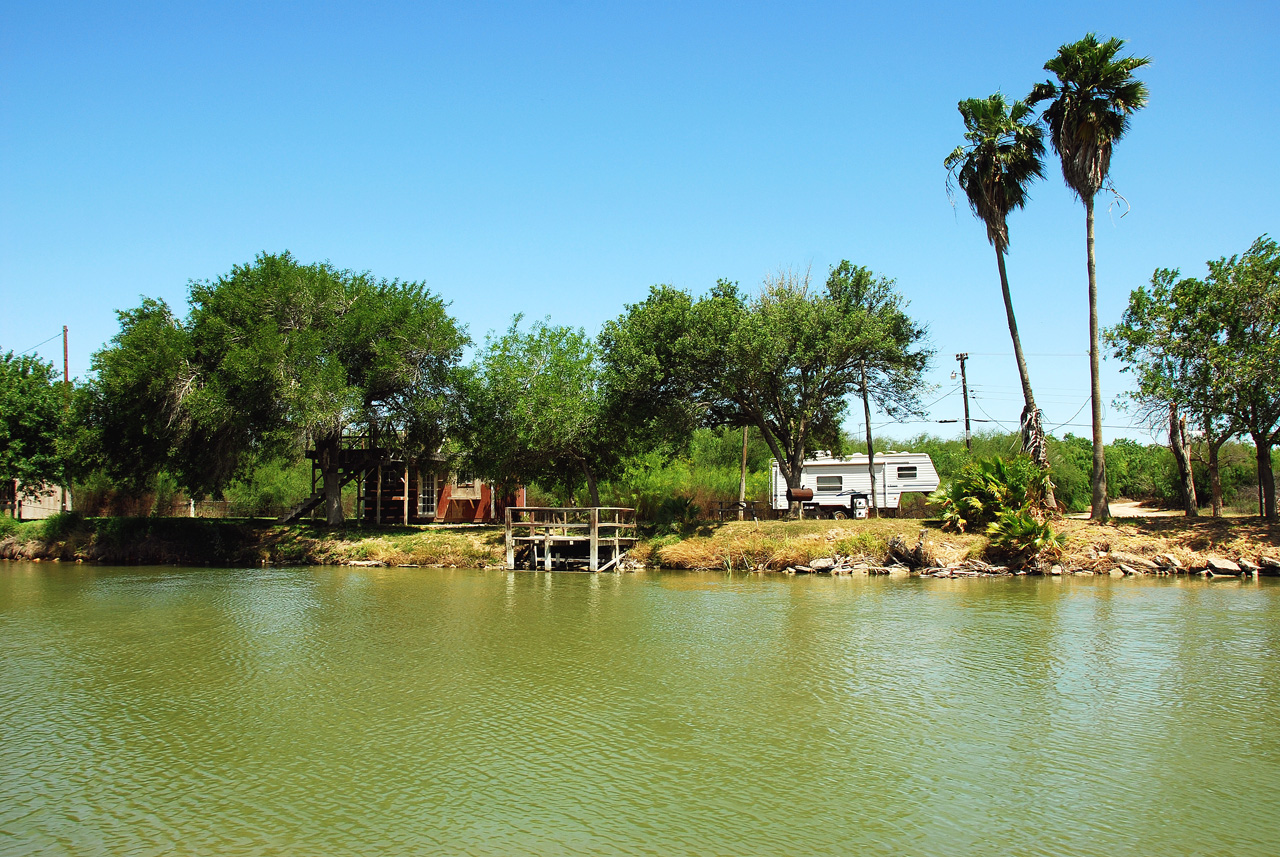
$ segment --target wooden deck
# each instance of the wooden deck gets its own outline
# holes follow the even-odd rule
[[[526,562],[528,568],[546,570],[583,570],[593,572],[615,569],[636,541],[636,520],[635,509],[621,507],[508,507],[505,511],[506,568],[515,570],[518,560]]]

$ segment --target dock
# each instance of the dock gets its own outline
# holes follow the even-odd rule
[[[506,568],[515,570],[518,561],[535,570],[582,570],[591,572],[617,570],[620,562],[636,542],[636,512],[634,508],[616,507],[517,507],[505,509]]]

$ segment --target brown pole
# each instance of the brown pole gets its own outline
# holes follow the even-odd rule
[[[69,412],[70,398],[68,343],[68,328],[65,324],[62,329],[64,352],[64,412]],[[66,478],[64,474],[61,487],[61,494],[60,511],[67,512],[67,501]]]

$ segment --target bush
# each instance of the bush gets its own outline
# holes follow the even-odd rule
[[[44,540],[50,542],[63,541],[83,525],[84,520],[83,515],[76,511],[68,511],[55,514],[44,520],[41,526],[41,535]]]
[[[988,526],[987,531],[990,546],[1020,563],[1025,563],[1038,558],[1057,555],[1061,550],[1063,543],[1063,536],[1054,532],[1047,522],[1039,520],[1027,508],[1003,510],[994,522]]]
[[[963,532],[968,527],[994,522],[1003,512],[1023,508],[1040,496],[1043,489],[1043,474],[1030,458],[1021,456],[1012,462],[995,459],[973,461],[966,465],[951,483],[931,496],[931,501],[941,506],[944,528],[952,528]]]

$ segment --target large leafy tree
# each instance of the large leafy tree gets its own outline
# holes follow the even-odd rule
[[[862,400],[873,515],[878,515],[877,491],[875,477],[875,447],[871,417],[871,402],[895,420],[919,413],[923,373],[932,354],[923,344],[927,331],[906,313],[906,301],[889,278],[876,276],[870,269],[843,261],[831,269],[826,286],[828,295],[844,307],[844,314],[858,326],[857,337],[870,346],[860,360],[855,392]]]
[[[95,355],[88,409],[111,468],[137,477],[167,466],[195,493],[217,490],[254,460],[295,449],[303,442],[314,444],[324,481],[326,517],[332,523],[341,523],[342,436],[346,429],[395,426],[406,444],[432,449],[441,443],[445,397],[467,335],[446,312],[446,304],[420,284],[383,280],[321,264],[303,265],[288,254],[264,254],[215,281],[191,283],[189,318],[180,320],[162,302],[145,300],[139,308],[121,314],[122,329],[111,346]]]
[[[1271,450],[1280,440],[1280,326],[1280,247],[1275,240],[1264,235],[1256,240],[1245,253],[1209,262],[1205,281],[1206,291],[1215,309],[1213,317],[1221,323],[1212,352],[1218,379],[1226,387],[1226,414],[1238,421],[1254,442],[1259,485],[1262,495],[1264,518],[1277,521],[1277,504]]]
[[[882,318],[845,288],[838,278],[822,289],[812,288],[807,274],[785,272],[767,279],[758,294],[747,298],[731,283],[722,281],[700,300],[670,287],[655,287],[645,302],[629,306],[620,318],[607,324],[601,336],[608,370],[619,378],[638,412],[647,409],[658,425],[674,430],[695,420],[706,425],[755,426],[769,447],[789,488],[799,488],[804,457],[816,449],[838,445],[848,396],[862,389],[865,370],[877,370],[900,358],[888,344],[900,342],[893,326],[898,319],[887,312]],[[910,338],[921,370],[930,353],[919,345],[926,331],[912,324]]]
[[[51,364],[31,356],[17,356],[10,352],[0,355],[0,480],[11,484],[16,480],[20,491],[34,497],[47,486],[63,480],[63,459],[59,450],[59,439],[63,421],[66,398]]]
[[[538,321],[521,331],[519,315],[502,336],[489,337],[465,375],[460,402],[462,417],[459,422],[466,457],[478,472],[500,484],[510,486],[537,481],[570,491],[585,481],[592,505],[599,506],[598,480],[615,474],[624,452],[625,439],[614,435],[620,424],[614,419],[597,344],[581,330]]]
[[[1023,451],[1030,455],[1047,475],[1049,468],[1041,411],[1036,404],[1014,312],[1005,261],[1009,245],[1008,214],[1026,205],[1030,183],[1043,176],[1042,160],[1044,153],[1043,133],[1031,107],[1021,100],[1009,104],[1000,92],[983,99],[975,98],[959,101],[958,108],[965,125],[965,143],[955,148],[943,161],[948,173],[948,189],[956,185],[964,192],[974,215],[985,224],[988,239],[996,254],[1002,294],[1024,401],[1021,423]],[[1055,504],[1051,483],[1046,478],[1047,492],[1044,501],[1051,509]]]
[[[1243,254],[1211,261],[1205,279],[1182,278],[1177,271],[1157,269],[1149,286],[1134,290],[1122,322],[1108,332],[1109,340],[1135,375],[1139,401],[1172,403],[1196,417],[1206,445],[1216,514],[1221,514],[1221,485],[1218,470],[1218,452],[1226,441],[1245,430],[1253,438],[1265,517],[1276,519],[1276,503],[1270,451],[1280,439],[1280,334],[1280,245],[1263,235]]]
[[[1034,85],[1028,101],[1032,104],[1048,101],[1043,116],[1054,151],[1059,155],[1065,184],[1080,198],[1086,210],[1086,244],[1088,287],[1093,456],[1092,519],[1105,522],[1109,517],[1103,437],[1094,227],[1094,198],[1108,180],[1114,146],[1128,130],[1132,114],[1147,104],[1148,88],[1132,74],[1150,62],[1149,58],[1130,57],[1116,58],[1126,42],[1115,37],[1101,42],[1092,32],[1077,42],[1061,46],[1057,55],[1043,66],[1058,79]]]
[[[1129,397],[1152,424],[1167,420],[1170,446],[1178,466],[1187,516],[1197,515],[1194,482],[1191,471],[1184,415],[1189,414],[1201,430],[1207,449],[1215,517],[1221,515],[1221,485],[1218,473],[1218,453],[1222,445],[1239,431],[1239,424],[1223,416],[1225,389],[1213,359],[1214,345],[1219,326],[1214,305],[1202,281],[1181,277],[1178,270],[1156,269],[1148,286],[1133,290],[1122,322],[1104,333],[1116,356],[1128,364],[1121,370],[1134,374],[1135,386]]]

